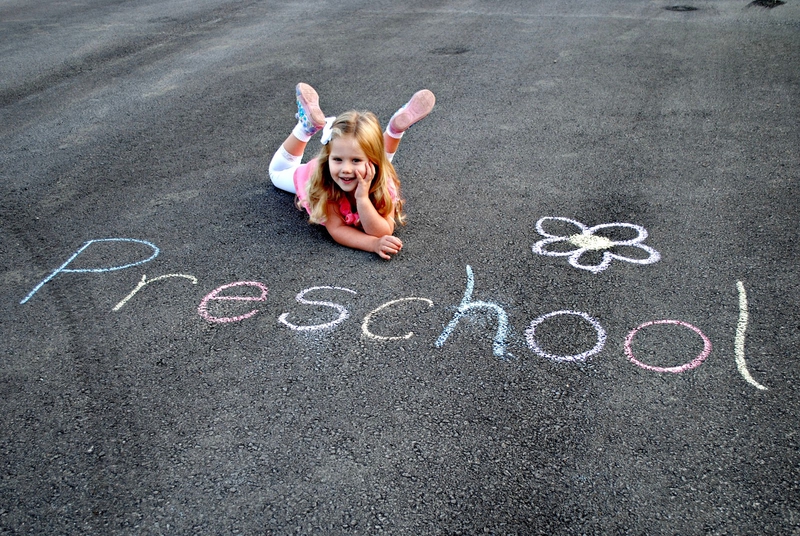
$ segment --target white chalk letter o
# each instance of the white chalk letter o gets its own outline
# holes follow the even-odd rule
[[[526,331],[526,340],[531,350],[540,356],[558,362],[583,362],[589,357],[598,353],[603,349],[606,338],[606,332],[597,320],[586,313],[575,311],[563,310],[549,313],[541,316],[532,321],[529,327]],[[561,356],[545,352],[537,343],[535,337],[535,331],[537,326],[547,319],[561,315],[568,315],[579,316],[591,324],[594,328],[597,334],[597,343],[593,348],[585,352],[579,354],[568,356]]]

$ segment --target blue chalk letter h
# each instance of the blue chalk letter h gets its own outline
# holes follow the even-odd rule
[[[455,315],[439,336],[435,343],[435,347],[442,347],[462,317],[477,309],[486,309],[496,312],[498,317],[498,327],[493,342],[493,354],[498,357],[514,357],[510,354],[507,354],[505,350],[505,341],[508,324],[507,314],[502,307],[495,303],[480,301],[472,301],[472,295],[474,287],[474,277],[471,265],[466,265],[467,279],[467,286],[463,297]]]

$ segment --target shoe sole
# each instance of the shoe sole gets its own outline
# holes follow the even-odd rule
[[[319,105],[319,98],[317,93],[312,86],[305,83],[299,83],[296,87],[296,94],[303,107],[308,114],[315,127],[321,128],[325,126],[326,123],[324,114]]]
[[[413,124],[427,116],[435,105],[435,96],[430,90],[424,89],[414,94],[406,106],[393,120],[393,128],[401,133],[406,130]]]

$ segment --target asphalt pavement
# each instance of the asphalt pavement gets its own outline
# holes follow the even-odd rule
[[[164,0],[5,1],[0,12],[0,533],[14,534],[800,534],[798,231],[800,160],[800,3],[721,0],[682,4],[645,0],[374,1]],[[370,109],[384,122],[418,89],[430,88],[438,97],[433,113],[406,133],[395,159],[409,222],[396,231],[405,247],[392,261],[337,245],[268,181],[268,160],[294,126],[294,85],[302,80],[316,87],[325,113]]]

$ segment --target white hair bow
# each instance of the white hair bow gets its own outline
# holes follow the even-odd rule
[[[321,143],[326,146],[331,139],[332,135],[332,125],[336,118],[334,117],[326,117],[326,123],[322,130],[322,134]]]

